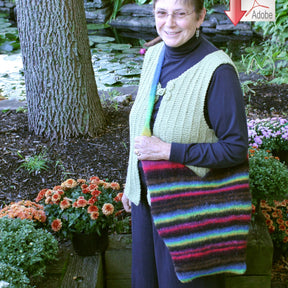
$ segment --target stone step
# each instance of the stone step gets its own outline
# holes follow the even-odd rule
[[[104,286],[103,267],[101,253],[94,256],[85,257],[74,254],[69,257],[69,261],[66,272],[64,276],[61,284],[61,288],[85,288],[89,287],[94,288],[103,288]]]

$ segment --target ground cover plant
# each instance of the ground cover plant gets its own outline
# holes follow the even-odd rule
[[[33,287],[29,285],[31,279],[41,277],[43,277],[46,270],[46,265],[50,264],[48,262],[56,259],[58,248],[58,243],[51,233],[36,227],[33,221],[27,219],[11,218],[7,216],[0,218],[0,240],[1,244],[0,249],[0,279],[9,284],[9,287]]]

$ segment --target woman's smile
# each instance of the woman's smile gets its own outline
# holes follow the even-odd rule
[[[199,28],[203,21],[205,16],[205,9],[203,9],[203,12],[199,17],[195,12],[193,7],[185,5],[180,1],[174,0],[157,0],[155,7],[155,18],[156,28],[159,35],[167,46],[174,47],[179,47],[185,43],[194,36],[196,29]]]

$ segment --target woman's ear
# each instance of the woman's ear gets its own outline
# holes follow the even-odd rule
[[[201,14],[200,12],[199,17],[197,23],[197,28],[201,28],[200,27],[204,20],[206,15],[206,10],[204,7],[201,11]]]

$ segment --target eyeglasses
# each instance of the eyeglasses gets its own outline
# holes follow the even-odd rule
[[[168,19],[166,18],[170,15],[176,20],[182,19],[186,17],[187,15],[191,15],[194,11],[194,10],[191,12],[190,13],[183,10],[178,10],[171,13],[169,13],[165,10],[157,10],[153,12],[158,19]]]

